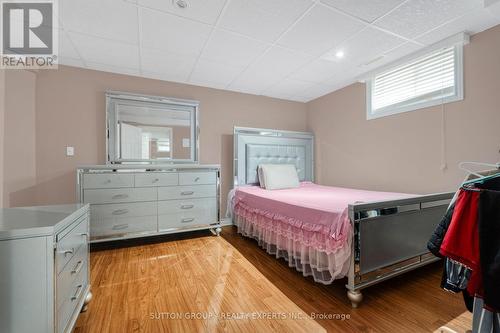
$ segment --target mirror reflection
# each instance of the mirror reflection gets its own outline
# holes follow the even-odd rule
[[[111,99],[108,103],[108,120],[113,129],[109,136],[115,138],[114,153],[115,158],[110,160],[121,161],[172,160],[185,160],[190,161],[195,159],[193,141],[196,145],[195,130],[196,108],[182,105],[176,105],[145,100]]]

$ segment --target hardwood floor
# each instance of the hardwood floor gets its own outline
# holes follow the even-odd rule
[[[358,309],[353,309],[346,296],[346,279],[338,281],[328,286],[315,283],[312,278],[304,278],[302,274],[289,267],[285,260],[277,260],[258,247],[257,242],[251,239],[242,237],[236,233],[236,228],[224,229],[223,237],[230,243],[273,284],[306,313],[345,313],[350,315],[350,320],[315,320],[330,332],[433,332],[466,312],[461,295],[453,294],[445,292],[439,287],[442,273],[442,263],[438,262],[370,287],[363,291],[364,300]],[[458,332],[464,332],[472,326],[463,321],[452,326]]]
[[[74,332],[255,332],[326,332],[321,326],[309,317],[293,302],[289,299],[222,237],[209,236],[190,238],[159,243],[95,251],[91,252],[91,282],[93,297],[86,313],[81,313]],[[304,318],[299,320],[291,318],[269,318],[274,312],[285,313]],[[245,318],[247,314],[268,317],[256,320]]]
[[[437,332],[439,327],[451,322],[455,331],[464,332],[469,325],[467,317],[461,296],[443,292],[439,287],[441,268],[439,263],[434,264],[366,289],[364,293],[364,300],[359,309],[352,309],[347,299],[343,279],[329,286],[319,285],[288,266],[284,260],[277,260],[258,247],[256,242],[237,235],[234,227],[225,227],[221,237],[215,237],[203,232],[184,236],[171,236],[138,242],[134,241],[118,243],[119,249],[114,244],[95,247],[91,254],[91,277],[93,298],[87,311],[81,314],[76,325],[75,332],[323,332]],[[334,316],[329,319],[317,316]]]

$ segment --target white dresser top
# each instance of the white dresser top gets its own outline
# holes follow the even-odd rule
[[[6,208],[0,209],[0,240],[52,235],[63,229],[74,220],[88,211],[88,204],[68,204],[66,205],[42,206],[11,208]]]
[[[83,165],[78,167],[78,169],[89,170],[122,170],[120,169],[129,170],[156,170],[189,169],[220,169],[220,165],[216,164],[111,164],[109,165],[105,164],[100,165]]]

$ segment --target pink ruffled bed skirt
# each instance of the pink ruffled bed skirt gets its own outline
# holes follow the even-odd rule
[[[234,206],[234,220],[238,228],[238,232],[244,236],[256,239],[261,247],[274,256],[285,259],[290,266],[301,272],[305,276],[312,276],[317,283],[330,284],[335,280],[347,275],[350,263],[352,235],[348,236],[344,242],[340,243],[329,235],[329,233],[321,230],[308,230],[301,225],[273,215],[250,208],[239,202]]]

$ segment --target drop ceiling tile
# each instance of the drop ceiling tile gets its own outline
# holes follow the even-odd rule
[[[156,73],[157,76],[169,81],[185,82],[192,70],[196,62],[196,56],[188,56],[151,49],[147,49],[143,48],[141,51],[141,72]]]
[[[413,38],[429,31],[451,20],[461,16],[481,6],[482,1],[478,0],[410,0],[392,12],[375,23],[375,25],[408,38]]]
[[[88,62],[86,67],[90,69],[101,71],[114,73],[126,75],[139,76],[140,74],[139,70],[138,69],[122,67],[115,66],[107,64],[103,64],[92,62]]]
[[[473,34],[483,31],[500,23],[500,18],[495,18],[488,9],[483,8],[479,8],[467,14],[448,23],[433,30],[432,31],[417,38],[417,41],[429,45],[453,35],[462,32]]]
[[[398,47],[393,49],[388,52],[384,53],[387,58],[397,59],[403,57],[419,50],[423,48],[424,47],[420,45],[413,42],[408,42],[403,44]]]
[[[279,74],[265,70],[248,70],[248,69],[238,76],[228,87],[229,90],[232,90],[250,93],[253,94],[260,94],[268,88],[273,85],[277,83],[287,75],[285,74]]]
[[[351,65],[353,64],[346,63],[343,70],[336,73],[326,80],[321,83],[320,86],[324,86],[329,87],[333,90],[337,87],[350,84],[356,82],[360,75],[368,71],[360,66]]]
[[[412,42],[408,42],[384,54],[384,57],[377,61],[369,64],[365,66],[361,66],[362,69],[367,72],[373,70],[377,68],[398,60],[406,56],[408,56],[422,48],[423,47]]]
[[[232,90],[246,91],[250,93],[259,94],[268,88],[274,85],[297,69],[304,65],[313,59],[313,57],[285,49],[281,47],[273,47],[261,58],[250,66],[231,83],[228,88]]]
[[[365,79],[364,75],[376,69],[389,64],[411,54],[412,53],[417,51],[423,47],[412,42],[408,42],[395,48],[384,54],[379,58],[377,60],[364,65],[357,65],[350,63],[346,63],[344,70],[336,73],[328,79],[322,82],[322,84],[330,87],[334,91],[354,83],[361,79]]]
[[[173,15],[141,8],[140,10],[141,32],[142,47],[153,49],[159,49],[165,51],[181,54],[192,55],[198,55],[206,41],[212,29],[211,26],[182,18]]]
[[[329,85],[327,90],[323,90],[323,93],[320,93],[316,98],[326,95],[330,93],[344,88],[348,86],[360,82],[355,79],[348,79],[350,80],[339,81],[337,84],[333,85]]]
[[[204,86],[302,101],[310,100],[355,82],[365,73],[420,49],[421,45],[409,42],[373,28],[348,15],[353,15],[369,22],[400,4],[402,0],[274,0],[231,0],[220,19],[221,26],[212,32],[212,26],[224,5],[224,0],[188,0],[190,7],[185,13],[171,7],[171,0],[72,0],[60,2],[62,25],[66,34],[60,34],[60,64],[132,75],[139,75],[169,81],[190,83]],[[409,0],[388,15],[374,22],[385,29],[412,38],[423,44],[429,44],[464,30],[475,34],[500,22],[489,10],[494,7],[482,8],[483,0]],[[331,61],[316,58],[327,52],[335,52],[340,48],[346,53],[343,59]],[[275,46],[269,49],[269,45],[295,23],[279,42],[283,46]],[[141,33],[142,51],[138,49],[139,41],[137,37]],[[373,62],[380,54],[385,56]]]
[[[334,90],[331,86],[320,84],[315,84],[299,93],[296,94],[296,96],[304,98],[313,99],[317,98],[330,93],[334,91]]]
[[[334,73],[343,69],[344,64],[341,62],[334,62],[321,59],[317,59],[310,63],[299,69],[295,72],[290,75],[291,78],[304,81],[315,83],[319,83],[331,77]]]
[[[351,15],[355,16],[361,19],[371,23],[378,18],[387,13],[403,2],[405,0],[357,0],[355,1],[351,0],[321,0],[321,2],[327,5],[331,6]]]
[[[314,3],[310,0],[232,0],[226,9],[219,23],[221,27],[267,42],[273,42],[296,20]]]
[[[137,46],[121,42],[104,39],[77,33],[69,32],[68,35],[73,42],[78,52],[86,63],[94,62],[101,64],[106,64],[112,66],[127,68],[139,68],[139,51]]]
[[[244,66],[248,65],[268,48],[268,44],[227,31],[216,29],[213,34],[202,53],[201,57],[205,59],[219,62],[223,62],[235,66]]]
[[[340,50],[345,54],[343,59],[358,66],[373,62],[384,53],[405,43],[405,40],[395,36],[373,28],[366,28],[352,38],[338,46],[334,51]]]
[[[137,9],[133,4],[120,0],[73,0],[69,1],[59,1],[59,6],[61,6],[61,17],[63,26],[65,30],[87,34],[94,36],[111,39],[134,44],[138,44],[137,19]]]
[[[264,95],[282,98],[286,98],[290,96],[295,95],[307,89],[313,85],[312,83],[298,80],[289,78],[285,78],[275,85],[272,86],[264,91]]]
[[[71,40],[70,40],[65,32],[60,30],[58,31],[59,37],[59,56],[62,57],[68,58],[79,59],[80,57],[75,48]]]
[[[493,16],[499,19],[500,19],[500,1],[496,0],[489,0],[485,0],[485,2],[486,6],[487,5],[487,9],[490,11]],[[488,1],[488,3],[486,4],[486,3]]]
[[[362,29],[365,25],[345,15],[323,6],[316,6],[305,16],[289,31],[280,39],[278,43],[283,46],[296,50],[316,55],[321,55],[357,32]]]
[[[323,93],[316,97],[320,97],[327,94],[344,88],[351,85],[355,84],[359,82],[356,78],[352,78],[348,79],[340,80],[335,84],[328,85],[329,91],[328,91],[325,93]]]
[[[364,74],[391,63],[422,48],[420,45],[411,42],[407,42],[383,54],[375,61],[363,65],[359,65],[351,63],[346,60],[342,71],[338,71],[329,78],[321,83],[330,87],[333,91],[344,87],[353,83],[362,78]]]
[[[272,48],[263,56],[250,66],[250,71],[266,71],[270,73],[276,73],[277,76],[283,76],[288,75],[313,60],[314,57],[276,46]]]
[[[176,5],[175,1],[169,0],[137,0],[138,5],[159,10],[190,19],[210,24],[214,24],[220,14],[226,0],[187,0],[188,7],[183,9]]]
[[[189,82],[194,83],[207,83],[211,82],[217,85],[218,87],[223,86],[225,87],[235,79],[237,75],[241,73],[245,69],[242,66],[238,67],[230,66],[224,63],[215,62],[206,60],[200,59],[196,65],[191,75]]]

